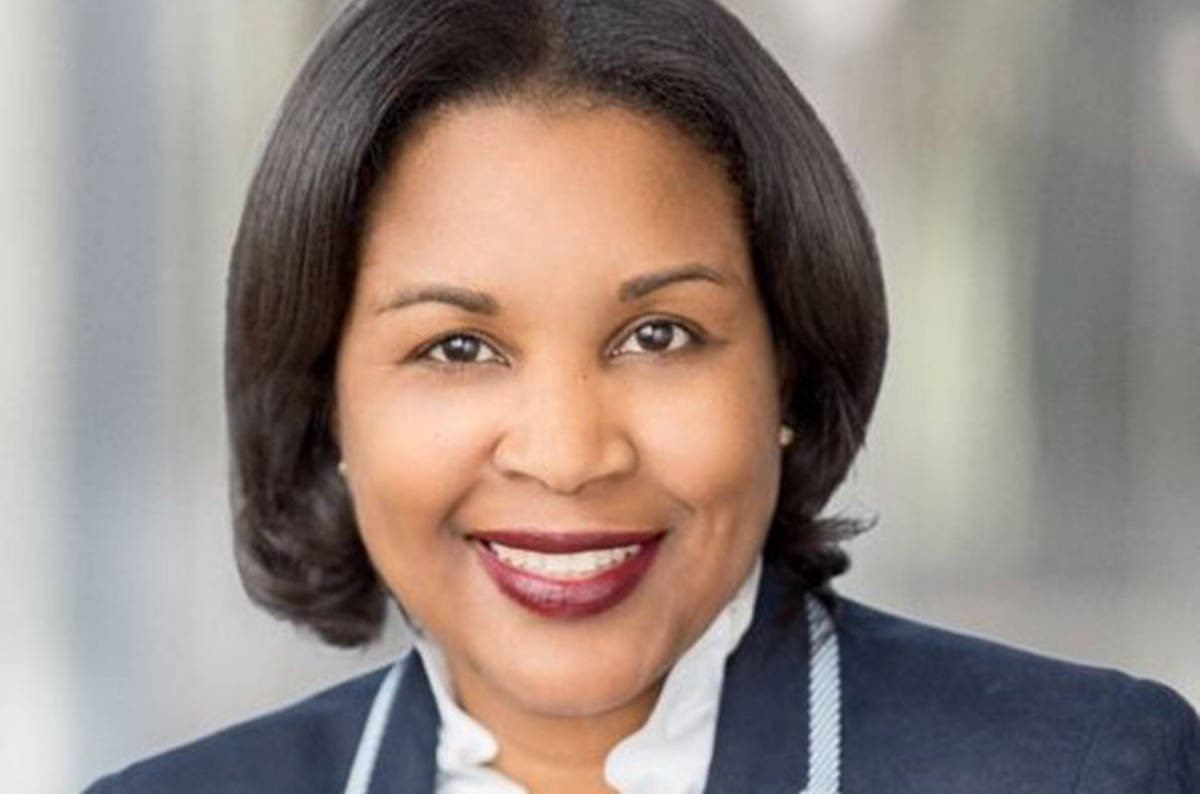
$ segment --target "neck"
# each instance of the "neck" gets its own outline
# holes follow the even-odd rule
[[[536,713],[523,708],[479,683],[466,671],[454,670],[454,674],[461,706],[490,730],[499,744],[499,754],[492,766],[510,778],[526,787],[530,793],[561,792],[572,794],[613,793],[604,778],[605,761],[616,744],[642,727],[650,716],[662,686],[661,680],[631,701],[602,713],[584,716],[561,716]]]

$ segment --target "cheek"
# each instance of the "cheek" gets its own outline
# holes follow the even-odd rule
[[[363,468],[394,487],[412,481],[437,491],[454,486],[455,480],[471,476],[483,452],[480,442],[495,423],[497,411],[495,401],[489,398],[489,389],[476,386],[432,386],[418,377],[385,377],[368,389],[361,389],[356,398],[352,429],[355,449]]]
[[[429,564],[441,548],[440,543],[451,541],[446,522],[458,500],[471,488],[487,450],[479,441],[485,436],[485,427],[495,420],[482,410],[479,401],[448,390],[421,389],[397,385],[358,393],[353,415],[346,417],[347,445],[351,452],[355,512],[363,538],[378,566],[385,570]]]
[[[690,382],[678,383],[667,399],[632,401],[638,407],[638,443],[643,462],[666,487],[695,508],[729,509],[740,513],[762,511],[764,502],[773,502],[778,479],[779,455],[773,445],[777,443],[777,409],[770,373],[762,367],[733,366]]]

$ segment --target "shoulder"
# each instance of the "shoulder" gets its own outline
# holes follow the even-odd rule
[[[837,599],[834,608],[843,657],[845,753],[855,755],[866,777],[887,783],[890,791],[962,791],[1160,792],[1167,794],[1200,791],[1200,733],[1196,713],[1183,698],[1168,687],[1116,671],[1062,661],[883,613],[849,600]],[[855,769],[855,759],[846,758],[847,771]]]
[[[270,791],[285,791],[296,794],[336,791],[344,783],[367,711],[387,669],[382,668],[343,682],[292,705],[236,725],[142,761],[94,783],[84,794],[195,794],[206,793],[237,794]]]

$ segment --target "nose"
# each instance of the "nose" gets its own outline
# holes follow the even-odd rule
[[[590,483],[626,474],[636,467],[637,457],[623,420],[623,412],[615,400],[608,398],[596,375],[581,367],[544,366],[538,373],[528,373],[519,396],[520,403],[493,452],[493,464],[507,476],[523,476],[537,480],[546,488],[557,493],[574,494]]]

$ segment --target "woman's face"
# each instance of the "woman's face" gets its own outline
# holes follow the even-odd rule
[[[338,353],[336,427],[360,532],[375,567],[408,614],[441,644],[462,699],[485,698],[542,715],[591,716],[631,703],[652,688],[733,595],[758,555],[776,501],[780,460],[778,379],[767,319],[755,289],[736,192],[717,161],[669,124],[617,108],[547,108],[516,102],[460,105],[440,113],[407,141],[373,197],[354,296]]]

